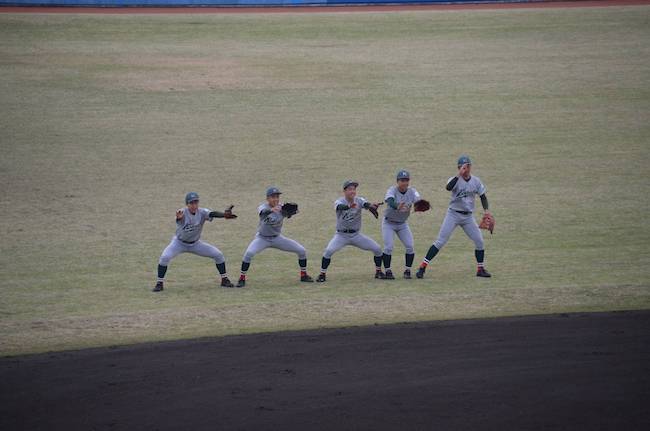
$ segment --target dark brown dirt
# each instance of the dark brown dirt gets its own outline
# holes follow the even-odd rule
[[[227,337],[79,351],[0,359],[0,429],[7,430],[157,430],[460,430],[543,430],[556,429],[650,430],[650,311],[637,311],[422,323]]]
[[[650,5],[650,0],[576,0],[570,1],[542,0],[529,3],[453,4],[405,5],[371,5],[349,6],[299,6],[277,7],[170,7],[166,8],[152,7],[10,7],[0,7],[0,13],[83,13],[94,14],[99,13],[122,14],[163,14],[186,13],[198,14],[207,13],[225,14],[240,13],[320,13],[343,12],[380,12],[413,10],[468,10],[516,8],[575,7],[599,7],[637,5]]]

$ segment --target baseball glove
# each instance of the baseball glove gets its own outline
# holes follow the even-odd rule
[[[372,213],[375,218],[378,219],[379,215],[378,211],[378,207],[383,204],[383,202],[381,203],[374,203],[369,205],[368,207],[368,211]]]
[[[232,219],[237,218],[237,215],[236,215],[232,213],[232,209],[234,206],[235,205],[230,205],[224,212],[224,218],[228,219]]]
[[[294,215],[298,212],[298,205],[295,203],[286,203],[282,205],[281,211],[284,216],[288,218],[289,218]]]
[[[414,211],[419,212],[424,212],[430,209],[431,207],[429,202],[423,199],[420,200],[414,203]]]
[[[485,213],[483,216],[479,225],[479,228],[482,229],[488,230],[492,235],[495,225],[495,220],[491,213]]]

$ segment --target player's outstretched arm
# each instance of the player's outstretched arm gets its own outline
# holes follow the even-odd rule
[[[363,206],[363,208],[367,209],[368,211],[372,213],[377,220],[379,216],[378,209],[379,206],[383,205],[383,202],[377,203],[373,203],[365,202]]]
[[[397,210],[398,208],[398,206],[393,197],[389,197],[389,198],[385,200],[385,201],[390,208]]]
[[[460,175],[457,176],[452,178],[452,179],[447,182],[446,186],[446,190],[448,191],[452,191],[457,183],[460,177]]]
[[[483,208],[485,213],[490,213],[489,208],[488,200],[486,194],[481,194],[483,195],[480,195],[481,204]]]
[[[233,219],[238,217],[234,214],[232,212],[233,205],[230,205],[225,211],[225,212],[216,211],[212,211],[209,213],[209,217],[212,218],[220,218]]]

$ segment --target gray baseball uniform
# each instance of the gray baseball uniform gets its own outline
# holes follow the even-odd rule
[[[403,193],[399,191],[398,187],[394,185],[387,190],[385,197],[385,202],[392,198],[397,206],[403,202],[404,206],[401,210],[392,208],[389,204],[384,211],[384,217],[382,221],[382,233],[384,244],[384,253],[388,255],[392,254],[394,243],[394,234],[396,234],[406,248],[406,254],[410,254],[414,253],[414,243],[413,236],[407,221],[414,203],[421,199],[420,195],[415,188],[410,187]]]
[[[296,241],[281,235],[284,216],[281,212],[273,212],[269,204],[265,202],[258,207],[258,212],[260,219],[256,236],[247,248],[244,255],[243,262],[250,263],[254,256],[267,248],[273,248],[296,253],[300,259],[306,259],[307,255],[306,250],[303,246]]]
[[[460,177],[451,191],[451,198],[448,210],[439,232],[438,237],[433,245],[439,250],[447,243],[453,231],[457,226],[461,226],[469,238],[474,241],[476,250],[484,250],[484,245],[483,238],[479,228],[472,214],[475,204],[475,196],[485,194],[486,189],[478,177],[472,175],[468,181]],[[456,177],[450,177],[447,184],[449,184]]]
[[[349,208],[345,210],[340,210],[336,208],[340,205],[352,206],[343,196],[334,203],[337,218],[336,227],[336,233],[327,246],[324,252],[323,256],[328,259],[336,252],[348,245],[352,245],[361,249],[372,251],[375,256],[381,256],[382,252],[381,247],[373,240],[360,232],[362,224],[362,215],[363,207],[368,201],[361,197],[355,197],[353,203],[356,204],[354,208]]]
[[[176,220],[176,233],[169,244],[164,250],[159,260],[159,264],[166,267],[173,258],[182,253],[192,253],[201,256],[213,258],[218,265],[226,261],[223,254],[218,248],[200,240],[204,221],[213,221],[209,214],[213,211],[206,208],[199,208],[195,214],[191,213],[188,208],[183,208],[183,218],[180,220]]]

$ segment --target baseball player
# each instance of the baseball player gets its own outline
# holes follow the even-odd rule
[[[216,266],[221,277],[221,287],[234,287],[227,275],[224,255],[218,248],[200,240],[203,225],[206,220],[211,221],[215,218],[233,219],[238,217],[232,213],[232,205],[225,212],[221,212],[199,207],[199,195],[192,191],[185,196],[186,207],[176,210],[176,233],[160,257],[158,267],[158,280],[152,292],[159,292],[163,290],[164,279],[169,263],[173,258],[182,253],[191,253],[214,259]]]
[[[288,204],[280,205],[280,196],[282,193],[277,187],[269,187],[266,191],[266,202],[262,203],[258,208],[259,220],[258,229],[255,237],[246,249],[241,266],[241,274],[236,287],[245,287],[246,283],[246,274],[250,266],[250,262],[255,255],[267,248],[275,248],[284,251],[292,252],[298,254],[298,261],[300,268],[300,282],[313,282],[312,277],[307,274],[307,256],[306,249],[296,241],[281,235],[281,231],[284,219],[289,218],[297,213],[297,205],[293,204]],[[290,206],[295,208],[289,210]]]
[[[372,204],[362,197],[357,197],[357,192],[358,182],[350,180],[346,180],[343,185],[343,192],[344,196],[335,201],[335,208],[337,220],[336,225],[336,233],[327,246],[323,255],[320,273],[316,281],[319,282],[326,282],[326,270],[330,264],[332,255],[347,245],[352,245],[361,249],[372,251],[374,255],[375,271],[375,278],[382,279],[386,276],[381,270],[382,260],[382,250],[378,243],[360,232],[362,221],[362,209],[367,209],[378,219],[378,213],[377,209],[380,204]]]
[[[484,263],[484,244],[482,234],[472,214],[474,210],[475,195],[479,195],[482,206],[486,214],[490,214],[486,194],[486,188],[478,177],[471,175],[472,162],[468,156],[462,155],[457,162],[458,174],[447,181],[446,189],[452,193],[449,207],[439,232],[438,237],[429,249],[416,274],[417,278],[423,278],[427,266],[449,239],[453,231],[457,226],[461,226],[467,235],[475,244],[475,255],[478,266],[476,276],[481,277],[491,277],[490,273],[485,270]]]
[[[391,269],[391,263],[394,240],[394,235],[396,234],[405,247],[405,270],[403,274],[405,279],[411,279],[411,268],[415,257],[413,236],[409,226],[407,220],[411,212],[411,208],[415,206],[416,211],[426,211],[429,207],[428,202],[422,200],[419,194],[415,188],[409,186],[410,180],[410,175],[408,171],[404,170],[400,170],[397,174],[396,178],[397,184],[390,187],[387,191],[385,197],[386,209],[383,213],[382,228],[382,233],[384,244],[383,256],[382,258],[385,269],[385,278],[391,280],[395,278]],[[426,203],[425,209],[419,208],[417,202]]]

